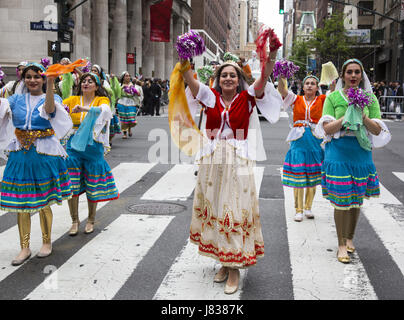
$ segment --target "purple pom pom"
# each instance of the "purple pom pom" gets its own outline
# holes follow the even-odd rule
[[[370,93],[363,90],[359,88],[355,89],[356,88],[349,88],[347,92],[348,99],[350,105],[353,105],[362,109],[363,109],[373,103],[373,98]]]
[[[88,61],[87,65],[82,68],[82,72],[87,73],[91,72],[92,63],[91,65],[90,61]]]
[[[276,62],[273,70],[273,74],[276,79],[280,76],[285,78],[288,79],[292,78],[296,72],[301,68],[292,62],[284,59]]]
[[[197,31],[190,30],[190,31],[182,35],[177,38],[176,47],[178,54],[181,59],[186,60],[191,58],[195,56],[201,55],[206,49],[204,41]]]
[[[46,70],[50,64],[50,60],[47,58],[43,58],[41,59],[41,63],[45,68]]]

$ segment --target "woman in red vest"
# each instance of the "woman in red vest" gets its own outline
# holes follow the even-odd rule
[[[298,222],[302,221],[304,216],[309,219],[314,219],[311,209],[317,185],[321,185],[321,167],[324,156],[324,152],[321,146],[322,138],[314,136],[314,131],[317,124],[322,115],[323,106],[326,95],[319,95],[319,79],[313,75],[308,75],[303,81],[303,95],[296,95],[292,91],[288,91],[285,85],[287,79],[280,79],[278,89],[284,99],[284,106],[287,111],[291,109],[293,113],[293,126],[286,140],[290,143],[290,148],[285,158],[282,179],[283,185],[294,188],[295,209],[296,209],[294,220]],[[306,188],[306,195],[303,203],[304,193]]]
[[[255,162],[266,160],[256,106],[270,123],[278,122],[282,101],[281,96],[268,80],[273,68],[277,50],[271,52],[261,77],[249,87],[242,69],[234,62],[228,61],[217,68],[212,88],[195,80],[187,60],[182,62],[184,69],[183,76],[188,86],[188,99],[195,99],[203,105],[206,122],[203,132],[208,141],[196,156],[196,161],[200,164],[195,192],[190,230],[190,241],[198,245],[199,253],[217,260],[223,265],[214,278],[215,283],[227,281],[224,292],[230,294],[237,292],[240,276],[239,269],[255,265],[258,258],[264,256],[264,242],[261,229],[258,199],[254,175]]]

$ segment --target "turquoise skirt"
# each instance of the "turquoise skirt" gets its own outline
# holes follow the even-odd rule
[[[380,194],[379,180],[373,160],[371,151],[367,151],[360,147],[356,137],[350,136],[346,136],[339,139],[332,139],[331,142],[327,143],[325,149],[325,156],[322,168],[322,192],[324,197],[329,200],[334,207],[341,210],[348,210],[352,208],[362,207],[364,198],[378,197]]]
[[[37,153],[36,147],[32,145],[28,151],[24,150],[10,152],[7,164],[4,171],[3,179],[1,185],[1,193],[0,206],[1,210],[12,212],[36,212],[45,207],[54,203],[61,204],[63,200],[68,199],[72,197],[71,183],[67,167],[65,161],[62,157],[42,154]]]
[[[66,160],[72,186],[73,196],[78,196],[85,192],[89,201],[94,202],[109,201],[119,198],[119,194],[115,182],[111,169],[104,157],[104,148],[103,144],[94,141],[94,145],[88,145],[83,153],[71,148],[71,137],[68,142],[66,150],[69,156]]]
[[[321,167],[324,156],[324,152],[321,146],[322,140],[315,137],[312,133],[311,128],[306,127],[303,136],[297,140],[291,142],[290,148],[286,155],[283,167],[283,172],[282,181],[283,185],[295,188],[300,188],[313,187],[321,184]]]

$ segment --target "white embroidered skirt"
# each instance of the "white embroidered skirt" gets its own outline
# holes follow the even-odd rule
[[[264,243],[261,229],[258,198],[255,185],[254,171],[255,161],[240,158],[236,154],[236,149],[229,144],[225,140],[221,140],[212,154],[203,158],[199,167],[197,183],[194,196],[192,219],[190,229],[190,241],[198,245],[200,254],[219,260],[223,266],[238,268],[242,268],[255,265],[258,257],[264,256]]]

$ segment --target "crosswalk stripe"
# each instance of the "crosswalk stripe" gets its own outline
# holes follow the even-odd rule
[[[403,242],[404,234],[404,221],[396,220],[385,208],[385,204],[403,205],[396,197],[392,198],[391,194],[384,186],[381,192],[381,197],[378,199],[373,199],[369,200],[369,205],[363,207],[362,211],[379,237],[404,276],[404,240]],[[403,173],[402,177],[404,177]]]
[[[400,205],[401,203],[384,185],[380,183],[380,197],[378,198],[372,198],[369,200],[373,203],[371,204],[387,204]],[[365,204],[366,206],[366,201]]]
[[[22,266],[11,266],[11,262],[19,251],[18,226],[15,226],[1,233],[0,234],[0,263],[0,282],[9,275],[20,268]],[[152,163],[122,163],[112,170],[116,183],[118,189],[120,193],[124,192],[126,189],[139,180],[156,164]],[[67,202],[65,200],[61,206],[52,206],[53,215],[52,234],[52,241],[55,241],[66,233],[71,224],[71,220]],[[42,241],[39,219],[39,215],[32,215],[31,222],[31,250],[33,253],[41,247]],[[81,196],[79,204],[79,216],[86,217],[87,211],[86,196]],[[97,207],[98,210],[110,202],[100,202]]]
[[[196,183],[196,177],[194,173],[196,167],[194,165],[186,164],[182,164],[180,165],[176,165],[171,169],[148,190],[141,198],[141,200],[150,200],[161,201],[165,200],[170,201],[185,201],[192,193]]]
[[[214,275],[219,270],[221,265],[217,262],[213,268],[211,259],[201,256],[198,252],[197,246],[193,244],[188,240],[187,244],[179,255],[167,274],[155,295],[153,299],[158,300],[168,299],[179,300],[199,299],[210,300],[239,300],[242,293],[242,286],[243,280],[246,276],[247,270],[240,270],[240,287],[236,294],[229,296],[223,293],[223,284],[218,284],[213,282]],[[257,194],[259,195],[265,167],[254,167],[254,174]]]
[[[103,300],[111,300],[129,277],[133,271],[174,217],[170,216],[142,216],[122,214],[103,231],[82,248],[57,270],[50,275],[46,280],[30,293],[25,299],[42,300],[86,300],[90,299]]]
[[[401,181],[404,181],[404,172],[393,172],[393,174],[397,176]]]
[[[260,190],[263,178],[265,167],[256,167],[258,166],[254,167],[255,184],[256,186],[256,193],[258,196],[259,198]]]
[[[352,261],[349,265],[344,265],[338,262],[336,256],[337,247],[336,238],[336,233],[333,218],[333,210],[330,204],[321,195],[321,191],[318,186],[312,209],[316,219],[310,220],[305,219],[299,223],[292,220],[295,214],[293,188],[284,187],[285,201],[285,212],[291,264],[293,279],[294,299],[298,300],[317,299],[336,300],[377,299],[376,295],[364,268],[356,252]]]
[[[224,292],[224,283],[214,283],[213,279],[215,275],[221,267],[220,263],[213,264],[212,259],[199,255],[197,247],[188,240],[186,245],[171,267],[152,300],[239,300],[242,293],[242,288],[243,280],[246,276],[247,270],[243,269],[240,270],[240,284],[239,289],[234,295],[226,295]]]
[[[171,169],[148,190],[141,198],[141,200],[168,201],[186,201],[192,193],[195,187],[197,179],[194,173],[196,166],[188,164],[182,164],[180,165],[176,165]],[[257,194],[259,194],[265,167],[254,167],[254,171]]]
[[[2,181],[3,175],[5,168],[5,164],[4,166],[0,166],[0,183]]]

